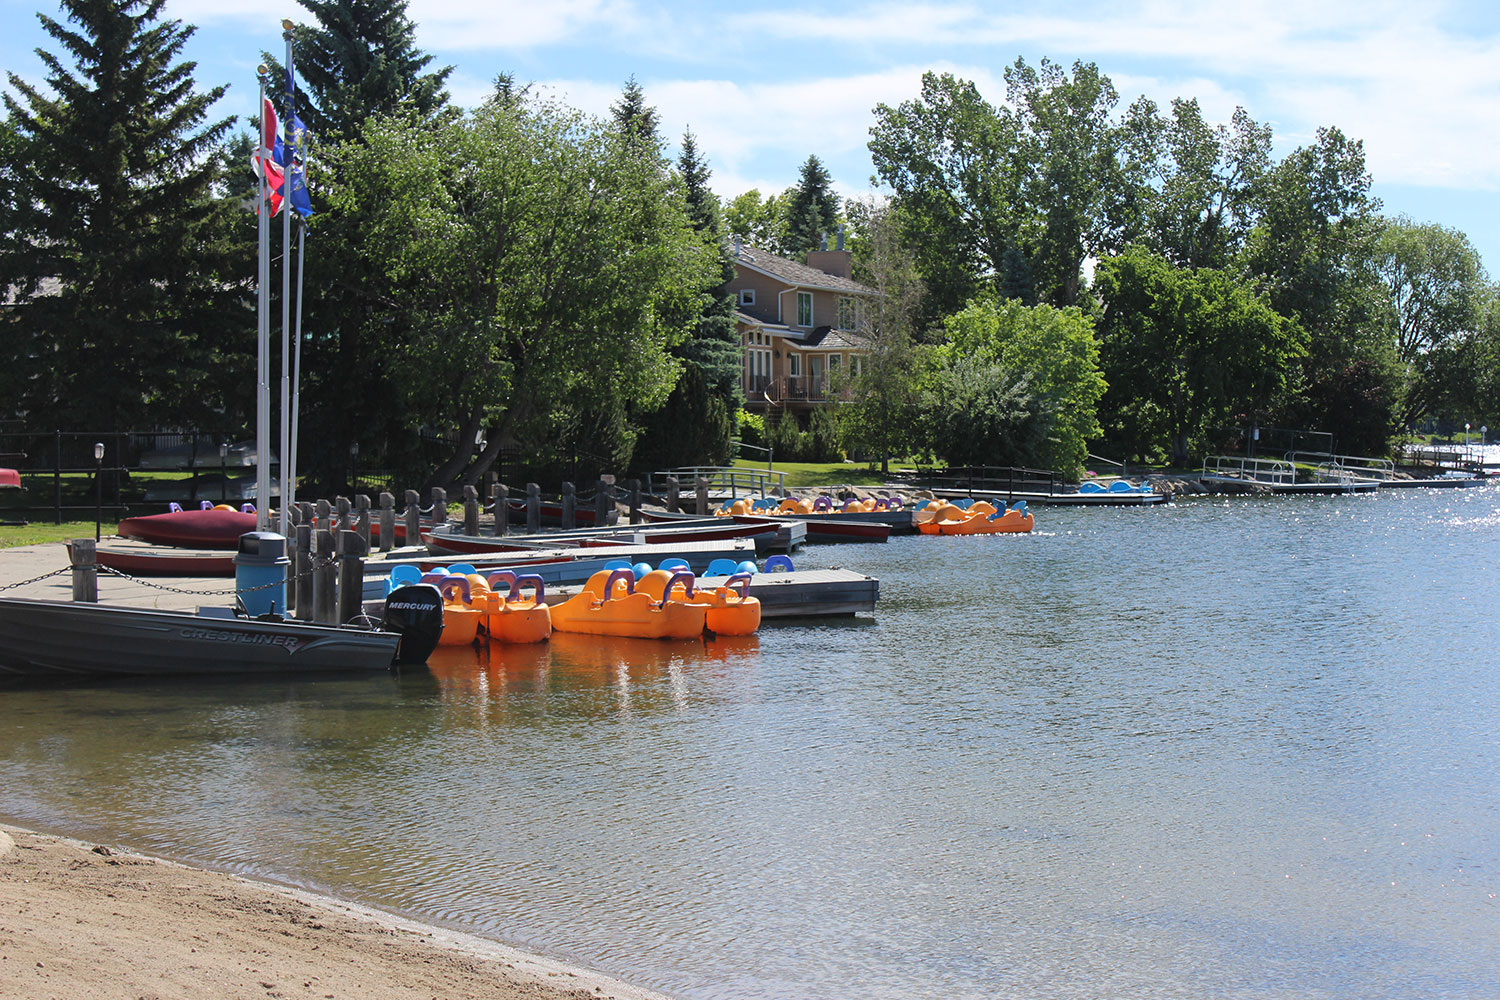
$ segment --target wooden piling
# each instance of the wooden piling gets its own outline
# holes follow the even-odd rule
[[[449,516],[447,493],[445,489],[438,487],[434,487],[431,492],[432,497],[433,517],[435,524],[440,527],[447,525]]]
[[[563,482],[561,488],[561,527],[563,531],[572,530],[576,527],[576,488],[572,482]]]
[[[334,502],[337,520],[334,530],[338,533],[352,529],[352,520],[351,515],[352,505],[349,499],[338,495]]]
[[[637,525],[642,523],[641,509],[642,505],[642,494],[641,483],[639,479],[632,479],[628,481],[629,495],[629,516],[631,525]]]
[[[354,531],[340,533],[338,540],[337,623],[342,624],[353,620],[362,614],[364,562],[369,550],[368,542]]]
[[[404,496],[405,505],[404,512],[404,521],[406,530],[405,545],[410,546],[421,545],[420,528],[421,509],[420,504],[420,494],[414,490],[406,490]]]
[[[394,546],[396,519],[393,494],[386,492],[382,492],[378,495],[379,511],[379,534],[378,549],[382,552],[390,551]]]
[[[98,590],[97,573],[98,569],[96,543],[94,538],[81,538],[72,540],[71,549],[72,575],[72,601],[77,602],[98,603]]]
[[[608,524],[608,516],[615,508],[614,493],[615,477],[611,475],[601,475],[596,486],[595,503],[595,527],[602,527]]]
[[[359,494],[354,497],[355,514],[354,530],[358,533],[364,542],[367,554],[370,548],[371,526],[371,501],[367,494]]]
[[[526,483],[527,497],[526,503],[527,525],[527,534],[534,534],[540,533],[540,489],[537,483]]]
[[[464,534],[473,537],[479,535],[480,506],[477,489],[471,485],[463,486]]]
[[[289,616],[304,621],[313,619],[314,593],[312,575],[314,530],[309,518],[298,523],[295,528],[296,543],[292,556],[292,578],[289,582],[288,604]]]
[[[704,477],[697,477],[695,481],[695,495],[696,513],[700,516],[706,516],[710,513],[709,502],[709,480]]]
[[[495,537],[503,537],[508,533],[509,513],[509,494],[508,487],[502,483],[494,483],[491,488],[495,525]]]
[[[312,573],[313,591],[313,620],[320,624],[334,624],[338,611],[336,600],[336,584],[337,580],[336,565],[333,560],[334,550],[334,533],[330,530],[320,528],[315,535],[314,556],[316,565]]]
[[[680,499],[680,484],[678,478],[674,476],[668,476],[666,480],[667,486],[666,500],[667,510],[673,512],[681,512]]]

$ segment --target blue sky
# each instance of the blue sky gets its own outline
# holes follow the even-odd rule
[[[709,160],[719,194],[789,187],[809,153],[823,159],[842,194],[867,194],[872,169],[865,145],[874,105],[913,98],[924,70],[948,71],[975,81],[987,99],[1004,98],[1003,68],[1015,60],[1093,61],[1114,80],[1124,106],[1143,93],[1164,106],[1174,97],[1197,97],[1209,119],[1226,122],[1237,104],[1274,128],[1277,156],[1310,140],[1318,126],[1335,125],[1363,143],[1385,212],[1450,226],[1466,232],[1494,274],[1500,274],[1500,8],[1483,3],[1392,3],[1385,0],[1246,0],[1232,4],[1130,0],[1060,3],[725,3],[676,0],[410,0],[419,45],[454,68],[449,90],[461,104],[476,103],[499,72],[508,71],[585,110],[604,114],[629,75],[638,78],[673,142],[690,126]],[[259,52],[281,50],[279,19],[311,20],[295,0],[168,0],[167,13],[199,27],[187,54],[198,62],[200,84],[230,83],[225,113],[252,114]],[[34,17],[38,9],[57,17],[57,8],[31,0],[0,0],[8,30],[0,41],[0,66],[40,82],[36,46],[52,47]]]

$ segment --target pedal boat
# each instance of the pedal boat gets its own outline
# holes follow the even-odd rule
[[[550,610],[545,601],[543,577],[534,574],[518,575],[508,570],[492,572],[481,578],[482,589],[473,587],[474,577],[470,577],[474,603],[484,608],[485,614],[481,627],[491,641],[514,644],[535,643],[549,640],[553,630]],[[525,587],[531,587],[532,595],[529,599],[521,596]],[[502,592],[501,587],[508,587],[508,591]]]
[[[590,577],[583,591],[566,601],[551,608],[552,626],[556,631],[645,638],[697,638],[704,632],[707,610],[704,606],[660,599],[636,589],[634,573],[630,569],[599,570]]]
[[[434,574],[423,575],[421,582],[436,585],[444,599],[443,614],[443,629],[438,643],[443,646],[459,646],[472,644],[477,637],[479,628],[485,617],[485,607],[474,605],[471,582],[468,577],[456,574]]]
[[[636,583],[636,589],[659,601],[680,602],[705,608],[705,627],[715,635],[740,636],[756,633],[761,622],[762,609],[758,599],[749,595],[751,576],[749,572],[737,572],[731,575],[718,587],[695,587],[695,576],[691,572],[656,569],[646,574]]]

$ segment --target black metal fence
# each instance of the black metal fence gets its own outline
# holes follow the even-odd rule
[[[948,467],[940,469],[917,469],[917,483],[924,488],[952,492],[962,492],[969,496],[997,497],[1004,495],[1009,499],[1016,493],[1038,493],[1051,494],[1064,492],[1065,478],[1060,472],[1018,467]]]

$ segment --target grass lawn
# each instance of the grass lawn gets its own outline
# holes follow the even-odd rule
[[[71,540],[77,538],[93,537],[96,525],[92,519],[85,522],[65,522],[59,525],[50,521],[36,522],[20,527],[0,526],[0,549],[12,547]],[[105,535],[112,535],[115,529],[114,522],[103,524],[102,530]]]
[[[787,488],[800,488],[843,485],[864,486],[880,486],[886,481],[877,467],[873,469],[865,464],[836,462],[832,463],[794,463],[777,461],[774,465],[774,471],[785,474]],[[756,469],[761,470],[766,468],[764,462],[740,459],[734,463],[736,468]]]

